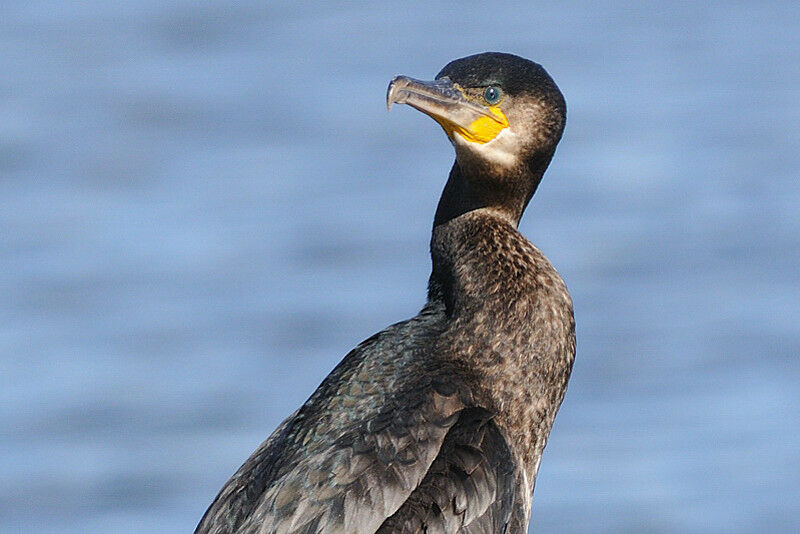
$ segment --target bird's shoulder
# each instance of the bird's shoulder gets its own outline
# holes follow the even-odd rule
[[[364,341],[343,359],[302,407],[273,433],[225,485],[199,525],[197,532],[335,532],[374,531],[403,504],[425,476],[438,454],[448,432],[457,422],[463,409],[472,404],[464,370],[452,359],[439,357],[437,343],[444,328],[441,310],[427,308],[415,318],[393,325]]]

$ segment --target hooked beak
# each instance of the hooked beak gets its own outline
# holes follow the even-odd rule
[[[467,100],[462,90],[447,77],[432,81],[423,81],[404,76],[397,76],[390,82],[387,92],[387,107],[389,111],[394,103],[406,104],[430,116],[440,124],[451,139],[457,134],[469,142],[485,143],[495,138],[504,128],[508,127],[508,121],[498,106],[489,107]]]

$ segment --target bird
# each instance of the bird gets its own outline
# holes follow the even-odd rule
[[[530,520],[534,486],[543,452],[567,386],[575,356],[575,325],[572,300],[564,281],[544,254],[518,231],[519,222],[555,152],[565,127],[567,105],[559,88],[540,64],[509,53],[486,52],[450,61],[431,82],[398,75],[390,81],[386,105],[405,104],[431,117],[441,126],[455,150],[455,159],[435,212],[430,248],[432,263],[426,302],[417,316],[387,327],[352,349],[299,409],[287,418],[224,485],[194,531],[198,534],[333,533],[525,533]]]

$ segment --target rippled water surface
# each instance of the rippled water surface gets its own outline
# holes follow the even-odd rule
[[[423,303],[429,266],[427,247],[433,211],[453,154],[437,125],[410,109],[384,110],[385,85],[395,73],[430,78],[450,59],[489,49],[513,52],[543,62],[565,93],[570,110],[565,138],[520,228],[552,259],[572,290],[578,327],[578,361],[542,465],[534,502],[533,531],[560,533],[792,533],[800,531],[800,155],[800,7],[794,2],[696,4],[557,2],[534,6],[505,2],[428,2],[373,6],[283,2],[3,1],[0,28],[0,529],[4,532],[190,532],[220,486],[278,422],[300,404],[350,347],[381,328],[415,313]]]

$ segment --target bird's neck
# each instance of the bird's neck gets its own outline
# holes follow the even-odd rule
[[[457,162],[455,162],[451,170],[438,204],[434,220],[434,229],[443,224],[470,211],[484,207],[484,203],[478,198],[476,193],[469,185],[465,179]]]
[[[489,209],[516,227],[519,222],[528,203],[535,192],[552,157],[552,152],[520,163],[515,167],[499,169],[479,164],[469,164],[469,175],[456,160],[452,168],[438,204],[434,220],[434,229],[469,212],[482,209]]]
[[[433,267],[429,287],[429,298],[430,302],[443,301],[451,311],[458,297],[464,297],[463,288],[459,281],[457,273],[459,264],[470,263],[480,270],[483,266],[469,259],[469,250],[475,246],[474,239],[484,235],[488,243],[498,236],[491,229],[498,226],[515,230],[524,209],[520,202],[509,202],[504,196],[496,192],[501,187],[494,187],[495,191],[484,186],[491,180],[483,176],[466,176],[457,159],[453,165],[438,204],[434,220],[431,248]],[[502,185],[502,179],[494,180],[495,186]]]
[[[453,165],[438,204],[434,220],[434,228],[446,223],[469,212],[485,208],[492,208],[515,226],[517,225],[522,214],[524,207],[510,199],[506,195],[496,183],[492,184],[488,179],[468,179],[457,160]]]

